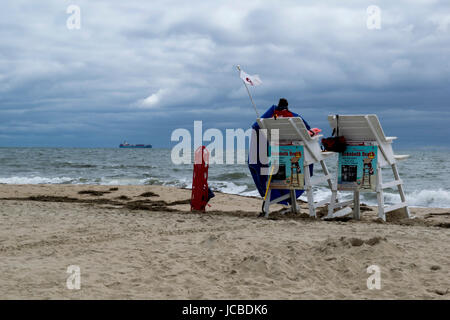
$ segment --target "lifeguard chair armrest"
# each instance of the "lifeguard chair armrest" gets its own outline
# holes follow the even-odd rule
[[[398,138],[394,136],[391,137],[386,137],[386,139],[389,143],[390,142],[394,140]]]
[[[321,154],[324,158],[326,158],[335,154],[336,154],[336,152],[324,151],[322,151]]]
[[[394,155],[395,160],[404,160],[410,157],[410,155]]]

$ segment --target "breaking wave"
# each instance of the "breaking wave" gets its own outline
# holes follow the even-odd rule
[[[406,191],[406,199],[409,206],[415,207],[446,208],[450,208],[450,191],[444,190],[443,189],[431,190],[425,189],[427,190],[419,190],[408,193]],[[376,193],[360,193],[361,202],[371,206],[376,206],[377,202]],[[385,205],[394,204],[400,202],[400,198],[398,192],[384,192],[385,200]],[[314,191],[314,199],[316,202],[327,199],[331,193],[329,189],[323,188]],[[344,201],[352,199],[352,192],[339,192],[339,198]],[[299,198],[305,201],[307,201],[305,193]]]
[[[0,183],[5,184],[69,184],[74,182],[74,178],[64,177],[57,177],[53,178],[43,177],[35,176],[37,177],[23,177],[13,176],[15,177],[1,178],[0,179]]]
[[[419,190],[406,194],[407,201],[409,206],[424,207],[429,207],[450,208],[450,191],[439,189],[437,190]],[[391,197],[398,202],[398,197],[399,198],[398,194],[387,194],[386,198]]]

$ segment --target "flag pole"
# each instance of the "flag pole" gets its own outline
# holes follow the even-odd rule
[[[261,118],[260,117],[255,104],[250,92],[246,83],[244,80],[242,80],[244,84],[250,99],[252,103],[254,109],[257,116],[257,118]],[[237,65],[237,68],[240,73],[241,70],[240,65]]]

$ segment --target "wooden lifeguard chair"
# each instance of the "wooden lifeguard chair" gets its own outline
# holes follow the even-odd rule
[[[271,134],[272,130],[278,130],[279,138],[279,143],[286,142],[304,146],[304,159],[303,163],[304,181],[304,188],[308,199],[309,213],[310,217],[316,217],[316,208],[330,202],[331,198],[315,203],[314,201],[313,186],[326,181],[327,181],[331,192],[333,186],[332,177],[324,161],[327,158],[336,153],[332,152],[322,152],[319,142],[321,135],[316,135],[311,137],[303,121],[300,117],[291,117],[287,118],[258,118],[257,121],[260,127],[266,135],[267,141],[271,141]],[[263,204],[263,212],[267,218],[269,214],[270,205],[277,203],[290,198],[293,212],[298,213],[295,190],[290,190],[289,193],[271,201],[270,200],[271,189],[269,187],[267,200]],[[312,176],[309,168],[310,164],[320,163],[324,174],[323,176],[316,175]]]
[[[347,143],[367,143],[378,147],[377,166],[378,173],[376,176],[376,188],[378,207],[378,217],[386,221],[386,213],[401,209],[408,218],[411,218],[403,187],[403,182],[400,178],[397,166],[397,160],[403,160],[409,157],[409,155],[395,155],[393,151],[392,144],[396,137],[386,137],[377,116],[373,114],[366,115],[338,115],[338,124],[336,115],[329,115],[328,120],[332,128],[335,129],[339,126],[339,134],[345,137]],[[400,196],[401,202],[393,205],[387,206],[384,205],[384,196],[383,189],[396,187]],[[360,218],[360,211],[359,190],[354,190],[354,194],[353,201],[349,201],[353,204],[353,216],[356,220]],[[333,188],[332,199],[327,218],[332,218],[339,215],[333,212],[335,208],[340,207],[335,201],[337,197],[337,189]],[[395,180],[384,183],[383,181],[381,168],[391,167]],[[370,168],[363,168],[365,170]],[[349,204],[348,201],[345,205]]]

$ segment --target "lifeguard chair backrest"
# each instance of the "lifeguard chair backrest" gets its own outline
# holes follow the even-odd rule
[[[304,149],[305,155],[305,161],[304,166],[321,160],[321,148],[318,140],[318,136],[312,138],[309,133],[303,121],[300,117],[291,117],[287,118],[260,118],[256,120],[261,128],[266,129],[269,136],[272,129],[279,129],[279,142],[288,141],[297,141],[302,142],[305,147]]]
[[[290,117],[288,118],[279,118],[275,119],[271,118],[260,118],[256,120],[260,126],[260,128],[264,128],[269,130],[274,129],[279,129],[279,141],[304,141],[306,136],[306,139],[310,140],[310,136],[306,127],[304,123],[300,117]],[[295,125],[300,132],[300,136],[296,129],[294,128],[289,119],[293,119]]]
[[[378,118],[376,114],[369,114],[367,115],[339,115],[339,135],[344,136],[347,142],[376,142],[381,150],[378,155],[378,163],[383,167],[394,162],[394,154],[392,148],[391,142],[387,140]],[[332,129],[335,129],[337,125],[336,115],[329,115],[328,120]]]

